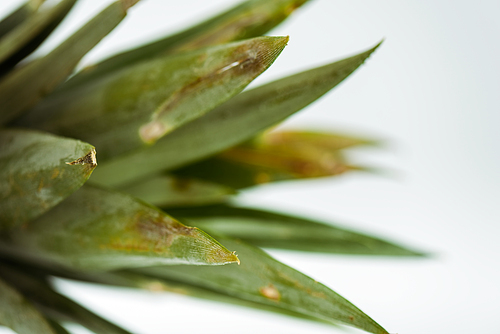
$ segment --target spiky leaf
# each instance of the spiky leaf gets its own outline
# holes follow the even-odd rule
[[[92,180],[101,184],[112,185],[118,185],[133,181],[151,173],[178,168],[182,166],[207,157],[249,139],[256,134],[273,125],[301,109],[315,100],[337,85],[363,63],[378,46],[360,54],[334,63],[297,74],[242,93],[202,117],[189,123],[161,139],[153,146],[114,159],[103,165],[95,175]],[[123,166],[129,167],[124,171]]]
[[[286,45],[289,37],[260,37],[244,41],[227,44],[172,57],[155,58],[113,74],[99,81],[51,96],[17,122],[18,125],[33,127],[68,136],[79,138],[93,143],[99,152],[101,161],[123,153],[155,142],[160,138],[186,123],[201,116],[238,93],[254,79],[271,65]]]
[[[120,23],[125,16],[128,8],[139,0],[122,0],[114,2],[47,55],[31,62],[25,66],[18,68],[8,74],[0,83],[0,124],[4,124],[34,105],[43,97],[49,93],[72,72],[74,68],[83,56]],[[63,0],[67,3],[75,0]]]
[[[71,267],[92,270],[106,270],[127,267],[133,267],[157,264],[176,264],[183,263],[199,265],[219,265],[238,261],[237,257],[204,232],[196,228],[187,227],[155,208],[144,204],[127,195],[88,186],[84,186],[57,206],[37,219],[20,228],[14,230],[8,235],[13,248],[32,257],[51,260]]]
[[[277,261],[259,249],[230,239],[222,238],[224,243],[237,249],[242,262],[240,266],[227,266],[216,268],[185,266],[180,266],[141,268],[140,272],[160,278],[164,277],[170,280],[190,284],[197,287],[204,288],[241,299],[248,300],[266,305],[270,305],[334,323],[338,321],[348,325],[353,326],[371,333],[382,334],[389,334],[381,326],[345,299],[322,284],[287,266]]]
[[[91,145],[77,140],[59,137],[49,134],[31,130],[13,129],[2,129],[0,133],[0,230],[8,229],[37,217],[57,204],[79,188],[89,177],[96,166],[95,150]]]
[[[1,279],[0,280],[0,326],[5,326],[20,334],[31,334],[35,333],[44,334],[56,334],[47,321],[21,294],[8,284]]]
[[[44,1],[30,1],[13,13],[7,23],[11,25],[16,22],[18,23],[0,39],[0,75],[6,73],[25,57],[35,50],[50,34],[58,25],[72,8],[77,0],[64,0],[51,8],[39,11],[37,11],[38,6]]]
[[[28,0],[23,4],[4,17],[0,22],[0,38],[1,38],[21,24],[27,19],[35,13],[44,0]]]
[[[89,66],[78,73],[60,88],[67,89],[83,83],[89,82],[110,73],[154,57],[169,54],[197,49],[213,45],[227,43],[233,41],[256,37],[264,34],[284,20],[297,8],[308,0],[254,0],[246,1],[227,11],[197,25],[179,33],[111,57],[97,64]]]
[[[75,322],[98,334],[130,334],[129,332],[102,318],[66,297],[58,293],[41,277],[37,277],[11,266],[0,264],[0,275],[6,279],[33,302],[44,314],[53,319]],[[42,333],[41,331],[33,331],[31,332],[26,332],[27,334]]]
[[[224,235],[234,238],[243,240],[249,243],[260,247],[277,248],[304,251],[331,253],[368,255],[417,256],[422,254],[380,239],[325,223],[304,218],[255,209],[250,209],[220,204],[218,205],[178,208],[170,208],[169,213],[184,222],[201,228],[216,235]]]

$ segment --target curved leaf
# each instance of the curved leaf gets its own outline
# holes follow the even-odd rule
[[[99,152],[101,161],[119,154],[151,144],[166,134],[188,122],[203,115],[239,92],[254,79],[271,65],[286,45],[289,37],[261,37],[243,41],[222,45],[172,57],[155,58],[113,74],[97,82],[82,86],[72,91],[54,95],[45,100],[15,124],[46,130],[63,135],[79,138],[93,143]]]
[[[78,73],[61,86],[62,89],[72,88],[77,85],[91,81],[109,73],[157,56],[192,50],[219,44],[256,37],[264,34],[287,18],[293,11],[308,0],[253,0],[246,1],[227,11],[195,26],[176,34],[122,53],[113,56],[97,64],[89,66]]]
[[[96,166],[95,151],[92,145],[77,140],[59,137],[53,135],[30,130],[12,129],[2,129],[0,133],[0,230],[8,229],[35,218],[51,208],[82,186]]]
[[[129,332],[104,319],[93,313],[66,297],[56,292],[44,281],[20,270],[4,264],[0,264],[0,275],[7,280],[20,291],[22,291],[44,314],[53,319],[78,323],[83,326],[96,333],[109,334],[130,334]],[[27,332],[30,334],[37,333],[43,333],[38,331]]]
[[[14,28],[7,33],[0,40],[0,74],[6,73],[25,57],[35,50],[41,44],[66,16],[76,2],[76,0],[64,0],[51,8],[38,11],[36,10],[42,1],[31,1],[26,4],[13,14],[19,16],[21,12],[29,15]]]
[[[12,287],[0,278],[0,324],[9,328],[20,334],[31,334],[35,333],[44,334],[54,334],[56,333],[51,327],[45,318],[18,292]]]
[[[220,265],[239,261],[237,257],[204,232],[196,228],[187,227],[155,208],[138,201],[127,195],[88,186],[84,186],[57,206],[37,219],[19,228],[12,230],[9,236],[11,246],[19,252],[46,259],[71,267],[89,270],[104,270],[160,264]]]
[[[116,185],[128,183],[152,173],[175,169],[210,156],[247,140],[256,134],[272,126],[311,103],[337,85],[363,63],[378,46],[360,54],[334,63],[297,74],[242,93],[205,115],[189,123],[166,136],[160,140],[154,145],[114,159],[103,165],[94,175],[92,181],[107,185]],[[129,166],[125,170],[121,166]]]
[[[0,124],[3,124],[18,116],[24,111],[36,104],[39,100],[53,91],[55,87],[68,76],[83,56],[119,24],[125,16],[128,8],[139,0],[122,0],[114,2],[47,55],[13,71],[0,82]],[[76,0],[64,0],[63,3],[70,3]]]
[[[165,175],[161,176],[155,176],[119,189],[125,192],[148,203],[158,206],[164,207],[190,205],[201,205],[221,202],[227,199],[229,195],[235,194],[235,191],[230,188],[213,183],[198,180],[190,178],[182,178],[170,175]]]
[[[245,241],[256,246],[263,247],[316,252],[364,255],[417,256],[424,255],[381,239],[352,231],[332,225],[308,219],[256,209],[250,209],[220,204],[216,205],[167,209],[169,213],[182,221],[201,228],[216,235],[224,235]]]
[[[43,2],[45,0],[28,0],[23,4],[6,16],[0,21],[0,38],[1,38],[18,26],[37,11],[39,7]]]
[[[297,271],[277,261],[259,249],[230,239],[222,238],[224,243],[237,249],[242,262],[240,266],[226,266],[217,268],[186,266],[178,266],[143,268],[137,270],[145,274],[207,289],[245,300],[278,307],[315,318],[334,323],[339,322],[376,334],[389,334],[381,326],[345,299],[327,287]]]

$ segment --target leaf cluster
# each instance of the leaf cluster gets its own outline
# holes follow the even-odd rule
[[[379,45],[359,54],[243,91],[247,85],[272,65],[286,46],[289,36],[264,36],[307,0],[250,0],[183,31],[115,55],[96,64],[75,72],[79,60],[121,22],[136,0],[116,0],[45,56],[26,59],[53,31],[73,7],[77,0],[62,0],[51,6],[40,0],[30,0],[0,21],[0,222],[0,323],[19,333],[68,333],[61,323],[75,322],[97,333],[128,333],[57,292],[51,283],[54,277],[125,287],[176,292],[200,298],[261,309],[334,325],[341,323],[373,333],[388,333],[379,324],[331,289],[272,258],[259,247],[321,253],[397,256],[418,256],[422,254],[383,239],[318,221],[254,208],[240,207],[235,199],[240,191],[266,183],[335,176],[368,168],[351,164],[344,151],[360,145],[377,145],[373,140],[346,135],[305,130],[274,131],[273,127],[330,91],[361,66]]]

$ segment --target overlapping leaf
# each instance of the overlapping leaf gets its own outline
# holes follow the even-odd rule
[[[365,139],[331,133],[295,131],[268,131],[247,142],[222,152],[215,156],[173,171],[175,175],[198,178],[218,183],[237,189],[249,187],[265,183],[284,180],[339,175],[352,170],[362,170],[362,167],[354,166],[346,161],[343,154],[338,150],[360,145],[372,145],[376,142]]]
[[[0,326],[5,326],[20,334],[31,334],[35,333],[44,334],[56,334],[47,321],[18,291],[1,279],[0,280]]]
[[[223,235],[242,240],[254,245],[263,247],[316,252],[365,255],[418,256],[422,254],[384,240],[328,224],[308,219],[270,212],[262,210],[236,207],[221,204],[217,205],[177,208],[169,208],[168,213],[186,223],[199,227],[210,233],[217,235]]]
[[[64,0],[51,8],[39,11],[37,9],[43,1],[29,1],[14,12],[3,22],[5,34],[0,40],[0,74],[5,74],[24,58],[36,49],[50,34],[64,18],[76,2],[76,0]],[[0,26],[0,35],[2,29]]]
[[[0,133],[0,230],[8,229],[37,217],[57,204],[79,188],[87,180],[97,164],[93,146],[78,140],[59,137],[53,135],[31,130],[11,129],[2,129]]]
[[[70,267],[91,270],[106,270],[127,267],[133,267],[157,264],[174,264],[217,265],[238,262],[238,257],[198,228],[187,227],[155,208],[138,201],[127,195],[88,186],[84,186],[57,206],[37,219],[19,228],[12,230],[8,237],[13,249],[33,257],[39,257],[43,260],[50,260]]]
[[[13,70],[0,81],[0,124],[4,124],[18,116],[24,111],[36,104],[40,99],[48,94],[72,72],[74,68],[83,56],[120,23],[125,16],[128,8],[139,0],[120,0],[110,5],[60,45],[44,57],[37,59],[22,67]],[[76,0],[65,0],[59,6],[72,3]]]
[[[44,0],[28,0],[23,4],[4,17],[0,22],[0,38],[1,38],[21,24],[27,19],[35,13]]]
[[[88,67],[78,73],[60,88],[67,89],[80,84],[89,82],[117,70],[124,68],[153,57],[158,56],[197,49],[213,45],[256,37],[264,34],[284,20],[297,8],[308,0],[254,0],[245,1],[233,8],[206,21],[179,33],[114,56],[99,63]]]
[[[43,279],[4,264],[0,264],[0,276],[2,276],[29,298],[40,310],[50,318],[60,321],[69,321],[77,323],[96,333],[103,334],[130,334],[129,332],[104,319],[93,313],[66,297],[54,291]],[[41,331],[33,330],[24,332],[28,334],[39,333],[45,333]]]
[[[338,84],[360,66],[378,46],[360,54],[334,63],[297,74],[242,93],[205,115],[174,131],[160,140],[154,145],[114,159],[103,165],[94,175],[92,180],[100,184],[113,185],[125,184],[144,177],[149,174],[166,170],[172,170],[215,154],[244,141],[298,111],[320,97]],[[127,165],[127,169],[122,168]]]
[[[191,178],[182,178],[171,175],[162,175],[158,176],[154,176],[145,180],[141,180],[135,183],[120,189],[125,192],[148,203],[158,206],[164,207],[190,205],[201,205],[221,202],[227,199],[229,195],[236,194],[233,189],[214,183],[199,180]]]
[[[289,37],[260,37],[252,39],[214,47],[172,57],[155,58],[115,73],[102,80],[54,95],[43,102],[16,123],[20,125],[34,127],[92,142],[99,152],[101,161],[154,142],[166,134],[209,111],[238,93],[254,79],[271,65],[286,45]]]
[[[277,261],[259,249],[230,239],[222,238],[222,242],[238,250],[238,254],[241,260],[241,266],[227,266],[215,268],[188,266],[178,266],[141,268],[139,272],[161,279],[188,284],[201,288],[211,290],[221,294],[266,305],[270,305],[332,323],[339,322],[362,329],[370,333],[383,334],[388,334],[382,327],[353,305],[342,297],[322,284],[287,266]]]

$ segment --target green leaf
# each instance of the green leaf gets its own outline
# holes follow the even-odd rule
[[[45,0],[29,0],[6,16],[0,21],[0,38],[1,38],[18,26],[31,16],[37,11],[39,7]]]
[[[0,264],[0,275],[8,281],[31,300],[44,314],[53,319],[78,323],[83,326],[96,333],[109,334],[129,334],[129,332],[104,319],[93,313],[66,297],[56,292],[44,281],[27,273],[20,270],[4,264]],[[43,333],[37,331],[27,332],[30,334],[37,333]]]
[[[217,184],[190,178],[182,178],[170,175],[163,175],[152,177],[119,189],[152,205],[164,207],[191,205],[201,205],[221,202],[227,199],[229,195],[235,194],[235,191],[230,188],[222,186]]]
[[[24,58],[36,49],[60,23],[71,9],[77,0],[64,0],[51,8],[38,11],[36,10],[42,1],[32,1],[27,3],[17,11],[13,13],[15,21],[18,23],[16,27],[12,29],[0,39],[0,74],[6,73]],[[23,21],[19,22],[22,16],[25,16]]]
[[[242,93],[205,115],[189,123],[166,136],[160,140],[154,145],[114,159],[101,166],[94,176],[91,181],[106,185],[114,185],[124,184],[141,178],[149,174],[167,170],[172,170],[215,154],[249,139],[256,134],[272,126],[311,103],[337,85],[363,63],[378,46],[360,54],[334,63],[297,74]]]
[[[221,204],[206,206],[169,208],[168,213],[186,223],[199,227],[210,233],[227,236],[245,241],[256,246],[263,247],[315,252],[364,255],[417,256],[421,256],[422,254],[374,237],[352,231],[329,224],[313,220],[255,209],[243,208]]]
[[[83,185],[96,166],[95,151],[92,145],[77,140],[59,137],[53,135],[30,130],[14,129],[2,129],[0,133],[0,230],[8,229],[26,222],[35,218],[60,202]]]
[[[18,116],[24,111],[36,104],[39,100],[48,94],[71,73],[81,58],[120,23],[125,16],[128,8],[138,0],[122,0],[113,3],[105,9],[65,41],[47,55],[13,71],[0,82],[0,124],[3,124]],[[63,0],[66,5],[76,0]]]
[[[140,47],[113,56],[97,64],[87,67],[73,77],[66,83],[62,85],[61,89],[67,89],[96,79],[111,72],[122,69],[145,60],[158,56],[197,49],[213,45],[256,37],[264,34],[287,18],[293,11],[308,0],[253,0],[243,2],[230,10],[186,30]]]
[[[104,284],[110,284],[110,276],[114,278],[115,285],[127,287],[144,289],[153,292],[169,292],[212,301],[253,308],[262,311],[274,312],[279,314],[291,316],[298,318],[321,322],[331,325],[336,325],[324,320],[297,312],[271,304],[266,305],[249,299],[244,299],[227,294],[223,292],[197,286],[174,280],[170,280],[164,277],[156,277],[153,275],[140,273],[129,271],[119,271],[110,273],[103,280]],[[93,278],[99,279],[97,276]]]
[[[50,325],[53,329],[56,334],[71,334],[70,332],[65,329],[62,325],[55,321],[49,319],[48,321]]]
[[[151,144],[166,134],[188,122],[201,116],[238,93],[254,79],[271,65],[286,45],[289,37],[261,37],[252,39],[208,48],[176,56],[156,58],[112,74],[102,80],[51,96],[36,107],[15,124],[41,129],[92,142],[99,152],[101,161],[119,154]]]
[[[334,323],[339,322],[362,329],[368,332],[380,334],[389,334],[382,327],[348,301],[327,287],[297,271],[277,261],[259,249],[234,240],[222,238],[223,242],[238,250],[238,254],[242,261],[240,266],[226,266],[215,268],[187,266],[178,266],[143,268],[137,271],[153,276],[192,285],[196,287],[203,288],[238,298],[266,305],[274,306],[315,318]]]
[[[1,279],[0,280],[0,324],[7,327],[20,334],[31,334],[35,333],[44,334],[54,334],[56,333],[51,327],[46,320],[21,294],[8,284]]]
[[[369,139],[356,137],[344,134],[325,132],[312,131],[294,130],[288,130],[284,131],[268,131],[254,138],[249,142],[242,144],[243,147],[265,149],[270,151],[275,150],[279,151],[292,148],[305,150],[309,147],[317,149],[322,149],[326,151],[334,151],[361,145],[378,145],[379,142]]]
[[[340,175],[348,171],[362,169],[346,162],[344,156],[339,150],[360,145],[376,145],[375,141],[349,136],[330,133],[295,131],[267,131],[251,140],[222,152],[215,156],[173,171],[175,175],[197,178],[225,185],[237,189],[249,187],[265,183],[286,180]]]
[[[296,179],[312,178],[341,175],[358,167],[348,165],[340,151],[327,151],[310,147],[305,147],[298,149],[291,147],[282,147],[282,149],[251,148],[244,146],[237,146],[221,153],[216,156],[174,171],[173,174],[180,176],[197,178],[221,184],[232,188],[239,189],[272,182]]]
[[[138,201],[127,195],[88,186],[84,186],[57,206],[37,219],[19,228],[12,230],[8,239],[14,249],[33,257],[53,261],[73,268],[89,270],[104,270],[160,264],[220,265],[239,261],[237,257],[204,232],[196,228],[186,227],[160,210]]]

